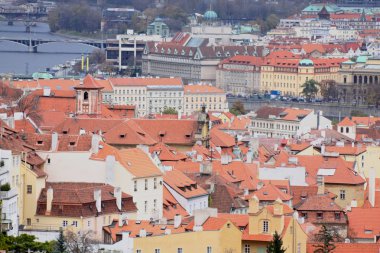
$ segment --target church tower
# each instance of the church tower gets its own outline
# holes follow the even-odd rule
[[[102,97],[101,90],[103,89],[91,75],[87,75],[79,85],[74,87],[76,91],[76,114],[79,115],[87,114],[92,115],[97,115],[101,114],[101,107]]]

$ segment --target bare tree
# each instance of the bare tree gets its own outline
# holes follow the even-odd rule
[[[37,123],[41,122],[42,119],[38,109],[39,96],[38,96],[32,94],[21,97],[17,102],[17,106],[13,109],[18,112],[22,112],[24,118],[29,118],[33,119],[34,122]]]
[[[97,247],[98,241],[94,239],[94,235],[93,231],[89,231],[79,232],[77,233],[70,230],[69,229],[66,233],[65,237],[67,252],[70,253],[93,253],[98,251]]]

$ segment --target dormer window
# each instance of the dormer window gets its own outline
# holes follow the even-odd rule
[[[87,101],[88,99],[88,92],[84,92],[83,96],[83,100]]]
[[[182,49],[181,54],[181,55],[185,55],[185,50]]]
[[[263,233],[269,233],[269,221],[268,220],[264,220],[262,224],[263,227],[262,228]]]
[[[37,145],[42,145],[43,143],[43,141],[42,140],[38,140],[37,143]]]
[[[70,146],[75,146],[75,142],[72,141],[70,142],[69,143]]]
[[[118,136],[121,138],[125,138],[126,136],[127,135],[123,133]]]

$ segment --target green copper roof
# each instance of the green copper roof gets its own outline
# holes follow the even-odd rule
[[[300,66],[313,66],[314,64],[312,60],[308,59],[302,59],[299,63]]]
[[[54,77],[49,73],[43,72],[42,72],[36,72],[32,74],[32,78],[35,79],[50,79]]]
[[[334,4],[325,4],[327,5],[319,4],[313,4],[308,6],[301,12],[312,12],[310,13],[316,12],[320,12],[323,7],[324,5],[326,9],[329,13],[335,13],[339,11],[340,9],[339,7]]]
[[[208,20],[213,20],[218,18],[217,13],[215,11],[209,10],[210,11],[206,11],[204,14],[204,18]]]
[[[368,56],[359,56],[358,58],[357,56],[356,63],[366,63],[368,58],[366,57]]]

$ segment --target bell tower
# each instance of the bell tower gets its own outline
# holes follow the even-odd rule
[[[103,89],[91,75],[87,75],[79,85],[74,87],[76,91],[76,115],[90,114],[95,115],[101,114],[101,103],[102,99],[101,95],[101,90]]]

